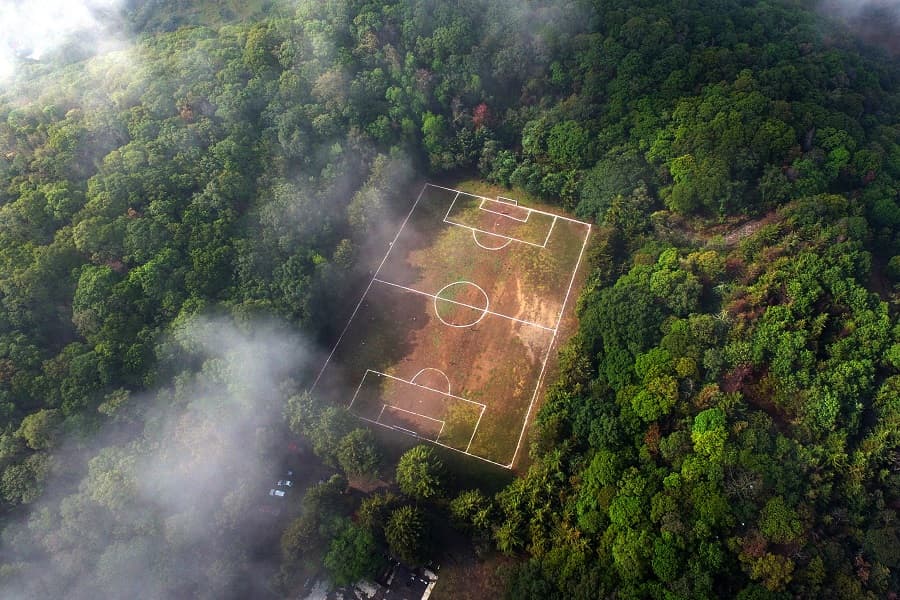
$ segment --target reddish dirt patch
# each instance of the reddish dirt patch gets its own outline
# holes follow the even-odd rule
[[[768,224],[774,223],[777,219],[777,214],[774,210],[762,217],[750,221],[730,231],[724,236],[725,244],[730,247],[735,245],[743,239],[752,235]]]

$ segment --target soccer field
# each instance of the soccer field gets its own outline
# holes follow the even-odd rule
[[[314,383],[314,392],[332,402],[346,405],[351,412],[367,422],[446,447],[507,468],[514,464],[566,309],[590,233],[590,224],[523,206],[505,197],[487,198],[426,183],[407,216]]]

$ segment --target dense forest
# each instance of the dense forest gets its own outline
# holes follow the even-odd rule
[[[120,5],[116,33],[128,42],[97,54],[72,42],[36,61],[21,55],[15,76],[0,87],[0,594],[11,598],[188,597],[275,597],[289,595],[323,564],[335,585],[374,575],[389,554],[415,565],[440,557],[440,536],[466,535],[482,560],[507,561],[493,574],[510,598],[886,598],[900,592],[900,70],[888,54],[817,11],[813,0],[566,0],[425,0],[184,3],[158,0]],[[531,431],[530,465],[502,489],[468,489],[454,466],[429,447],[414,447],[401,456],[340,408],[321,405],[306,391],[369,271],[371,256],[409,205],[411,185],[427,178],[477,177],[594,222],[586,285],[577,305],[578,331],[560,350],[559,367]],[[256,510],[284,440],[301,440],[325,475],[276,518]],[[372,494],[358,481],[396,483]]]

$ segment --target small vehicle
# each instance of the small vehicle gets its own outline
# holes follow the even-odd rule
[[[290,488],[293,484],[291,480],[279,480],[276,484],[276,486]]]
[[[287,494],[284,490],[274,489],[270,489],[269,494],[271,496],[279,497],[283,497]]]

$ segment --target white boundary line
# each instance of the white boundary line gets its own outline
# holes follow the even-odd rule
[[[557,322],[550,344],[545,355],[532,398],[529,404],[514,454],[507,468],[512,468],[515,462],[527,429],[529,419],[542,383],[547,363],[556,341],[559,328],[571,290],[572,286],[577,275],[581,260],[591,233],[591,227],[588,223],[588,230],[585,236],[579,256],[574,268],[570,282]]]
[[[362,379],[361,379],[359,384],[352,398],[350,403],[347,407],[349,411],[352,407],[355,400],[359,393],[365,378],[365,373]],[[312,389],[314,389],[315,383],[314,384]],[[317,378],[316,382],[319,380]]]
[[[469,450],[479,427],[482,418],[486,408],[483,407],[480,414],[472,433],[472,434],[466,448],[465,453],[469,455]]]
[[[479,210],[480,210],[505,217],[520,223],[527,223],[530,218],[531,212],[528,208],[522,207],[518,207],[518,205],[510,205],[507,203],[501,202],[497,200],[481,197],[481,202],[479,205]],[[518,218],[508,214],[484,208],[484,202],[491,202],[503,204],[507,204],[509,206],[515,206],[526,211],[526,217],[523,219]],[[478,198],[480,197],[476,196],[474,197]]]
[[[496,198],[496,201],[507,204],[518,206],[518,201],[513,199],[498,195]]]
[[[485,314],[489,314],[516,322],[553,332],[554,328],[512,317],[491,311],[487,310]],[[380,283],[405,290],[414,293],[437,299],[437,295],[432,294],[380,279],[375,279]],[[483,311],[485,307],[478,307],[445,298],[441,298],[442,301],[453,303],[475,310]]]
[[[507,239],[503,245],[498,247],[492,247],[484,246],[478,239],[478,231],[472,230],[473,239],[476,244],[483,249],[491,251],[496,251],[504,249],[512,243],[513,240]],[[492,233],[488,235],[493,235]]]
[[[558,331],[559,326],[563,317],[564,311],[572,289],[587,243],[590,236],[591,228],[589,225],[588,230],[585,236],[585,238],[573,271],[563,304],[560,311],[554,331]]]
[[[415,431],[399,426],[391,426],[379,423],[381,425],[389,427],[396,430],[404,432],[409,435],[411,435],[417,438],[429,441],[433,441],[428,438],[418,435]]]
[[[398,407],[394,405],[388,404],[383,404],[382,413],[384,412],[385,408],[399,411],[411,414],[431,421],[437,422],[442,424],[442,429],[445,422],[444,420],[433,418],[426,415]]]
[[[388,246],[388,248],[382,260],[352,313],[334,346],[325,361],[310,389],[311,392],[315,389],[325,370],[356,315],[371,287],[406,225],[416,208],[421,198],[428,186],[427,182],[423,187],[410,210],[407,214],[396,234],[393,240]]]
[[[558,218],[554,218],[549,229],[544,241],[543,246],[545,248],[550,239],[550,237],[553,231],[553,229]]]
[[[446,421],[434,418],[425,415],[389,404],[384,404],[382,411],[386,408],[399,411],[408,413],[428,420],[440,423],[443,425]]]
[[[444,220],[446,220],[451,212],[453,207],[461,192],[454,190],[450,190],[456,192],[456,193],[445,215]],[[425,188],[427,188],[429,184],[425,184]],[[444,189],[449,189],[448,187]],[[424,187],[423,190],[424,193]],[[421,192],[420,195],[421,197]]]

